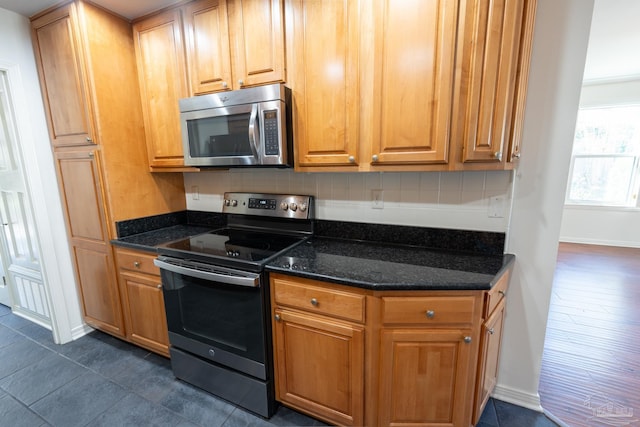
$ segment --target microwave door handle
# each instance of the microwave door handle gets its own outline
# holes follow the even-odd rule
[[[259,159],[259,153],[258,144],[259,138],[257,118],[258,114],[258,103],[253,103],[249,122],[248,135],[250,144],[255,160]]]

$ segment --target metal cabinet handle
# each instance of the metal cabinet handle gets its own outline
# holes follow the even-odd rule
[[[432,310],[427,310],[426,313],[426,317],[429,318],[433,318],[435,316],[435,312]]]
[[[133,265],[135,266],[133,267],[140,268],[141,264],[139,261],[134,261]]]
[[[162,284],[158,284],[157,287],[157,289],[162,289]]]
[[[354,156],[350,156],[349,155],[348,160],[350,163],[354,163],[355,162],[355,158]]]
[[[495,332],[494,328],[490,328],[489,330],[488,328],[488,333],[491,335],[493,335]]]
[[[244,82],[241,78],[239,81],[238,79],[238,84],[239,86],[243,86],[244,84]]]
[[[280,315],[279,314],[275,314],[275,316],[274,316],[276,321],[280,321],[281,319]]]
[[[95,153],[92,151],[88,153],[88,157],[91,159],[93,159],[95,157]]]
[[[376,154],[375,153],[372,157],[372,161],[375,162],[377,162],[379,159],[378,155]]]
[[[520,153],[514,153],[513,155],[512,153],[512,158],[515,159],[520,159],[521,155]]]
[[[499,290],[498,293],[504,297],[506,297],[506,292],[502,290]]]
[[[471,336],[466,336],[463,338],[465,343],[467,343],[467,344],[472,342],[472,340]]]
[[[86,141],[90,143],[94,142],[93,141],[91,137],[86,137]]]
[[[497,159],[498,161],[502,161],[502,157],[503,155],[501,151],[496,151],[498,152],[493,153],[493,157]]]
[[[316,298],[312,298],[310,302],[314,307],[317,307],[319,304],[318,300]]]
[[[223,88],[227,88],[228,86],[227,82],[223,81],[221,84]]]

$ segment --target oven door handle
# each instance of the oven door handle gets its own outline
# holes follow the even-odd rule
[[[158,267],[175,273],[206,280],[212,280],[217,282],[226,284],[250,287],[259,287],[259,274],[245,273],[248,276],[235,276],[224,274],[191,269],[186,267],[179,266],[162,261],[158,259],[154,259],[154,264]]]

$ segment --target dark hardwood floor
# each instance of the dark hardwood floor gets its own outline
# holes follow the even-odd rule
[[[543,408],[568,426],[640,426],[640,249],[560,243],[558,261],[555,274],[543,356],[539,391]]]

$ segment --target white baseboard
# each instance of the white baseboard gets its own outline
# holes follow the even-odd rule
[[[88,334],[94,330],[94,329],[89,326],[85,324],[72,328],[71,333],[72,342]]]
[[[533,394],[501,385],[496,385],[492,394],[493,398],[533,410],[537,412],[544,412],[540,402],[539,394]]]
[[[640,242],[627,241],[611,240],[592,239],[586,238],[578,238],[572,237],[560,236],[559,241],[562,242],[569,243],[584,244],[606,246],[624,247],[633,248],[640,248]]]
[[[16,315],[39,325],[49,330],[53,330],[51,325],[50,320],[48,321],[37,316],[32,312],[28,310],[24,310],[18,306],[14,306],[12,309],[12,313]]]

